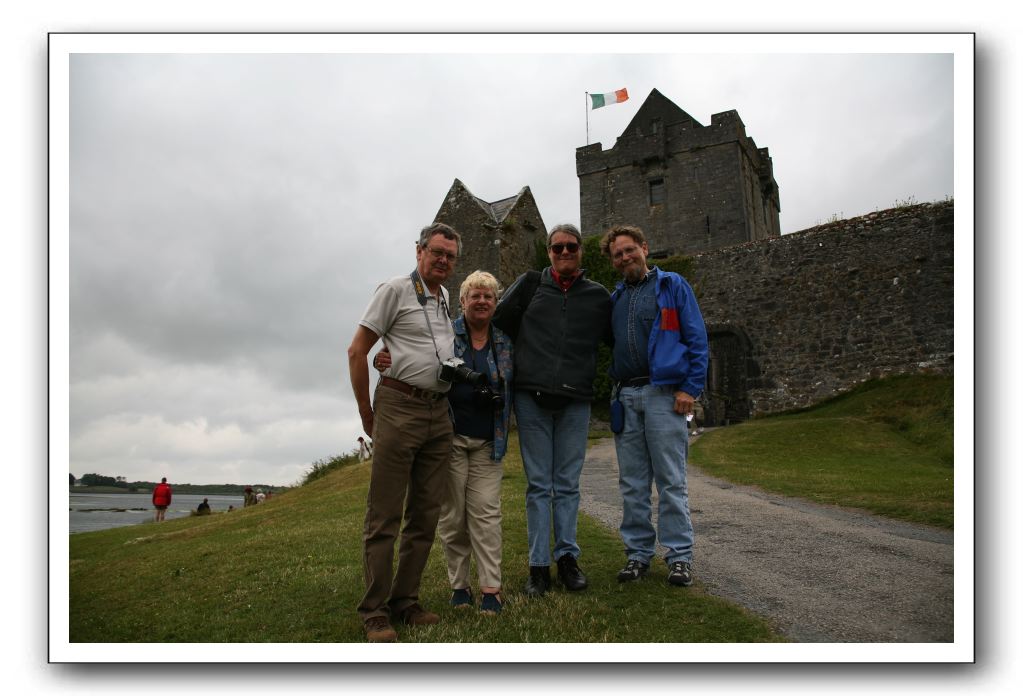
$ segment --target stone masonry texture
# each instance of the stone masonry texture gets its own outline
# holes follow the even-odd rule
[[[451,226],[462,236],[463,250],[454,272],[445,284],[452,298],[452,305],[456,304],[460,286],[465,277],[476,270],[489,271],[497,277],[503,288],[507,288],[521,273],[532,266],[536,244],[546,240],[546,229],[529,187],[524,187],[516,195],[493,202],[487,202],[474,196],[460,180],[455,179],[434,220]],[[456,308],[452,307],[454,317],[460,313]]]
[[[779,236],[779,193],[768,148],[758,148],[735,110],[712,115],[712,123],[705,127],[654,89],[611,149],[604,151],[600,142],[576,149],[577,172],[580,184],[581,230],[584,236],[601,235],[610,225],[627,222],[643,228],[652,252],[691,254],[747,242]]]
[[[696,255],[693,282],[713,346],[720,336],[737,337],[739,370],[746,382],[749,416],[808,406],[846,390],[867,379],[898,374],[928,372],[952,374],[954,342],[953,275],[953,200],[891,209],[828,224],[775,238]]]
[[[597,143],[576,149],[583,237],[598,235],[614,224],[635,224],[645,231],[651,251],[693,256],[692,282],[708,328],[711,356],[701,416],[704,425],[722,425],[760,415],[809,406],[847,390],[868,379],[905,373],[953,373],[954,341],[953,272],[954,201],[897,207],[780,236],[778,188],[767,148],[757,148],[735,110],[712,115],[710,126],[703,126],[654,89],[609,151]],[[534,263],[536,243],[545,241],[546,228],[528,186],[515,195],[492,203],[478,199],[456,178],[435,218],[456,228],[463,235],[463,256],[446,285],[454,298],[465,275],[478,268],[493,272],[505,288]]]

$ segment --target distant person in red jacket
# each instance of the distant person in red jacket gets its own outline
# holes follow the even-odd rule
[[[154,521],[159,522],[164,521],[165,512],[172,500],[172,492],[171,488],[167,483],[165,476],[158,485],[154,488],[152,496],[152,501],[155,508],[155,516]]]

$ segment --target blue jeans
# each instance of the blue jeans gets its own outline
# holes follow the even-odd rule
[[[563,409],[551,410],[540,408],[527,391],[518,391],[515,396],[514,405],[519,434],[520,447],[527,481],[526,506],[530,566],[549,566],[551,562],[550,538],[553,519],[555,561],[565,555],[580,556],[580,550],[576,542],[577,517],[580,498],[579,483],[585,456],[589,426],[590,401],[573,401]]]
[[[622,389],[620,398],[625,408],[625,429],[614,437],[619,467],[619,486],[623,501],[623,516],[620,531],[628,559],[649,564],[655,553],[655,544],[658,539],[667,550],[665,559],[668,564],[677,561],[692,561],[694,534],[689,512],[686,473],[688,446],[688,429],[685,417],[674,412],[674,387],[648,385],[640,387],[626,387]],[[656,483],[659,498],[656,536],[652,521],[651,484]]]

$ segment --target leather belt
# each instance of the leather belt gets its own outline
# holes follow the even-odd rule
[[[619,384],[624,387],[639,387],[649,385],[651,382],[649,376],[645,377],[639,377],[620,381]]]
[[[384,376],[380,376],[379,385],[393,389],[407,395],[420,399],[433,402],[438,401],[446,397],[445,393],[429,391],[418,388],[398,380]]]

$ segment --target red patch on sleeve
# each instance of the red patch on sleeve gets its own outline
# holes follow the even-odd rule
[[[666,331],[680,331],[680,326],[677,312],[673,309],[667,308],[662,308],[660,329]]]

